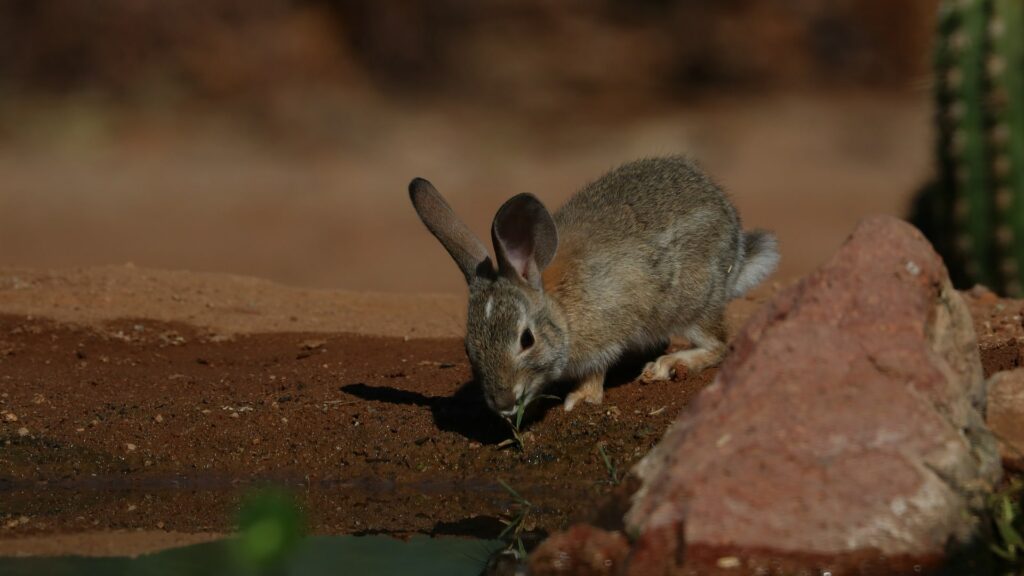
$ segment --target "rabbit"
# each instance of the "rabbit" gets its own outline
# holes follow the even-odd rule
[[[729,300],[741,296],[774,272],[780,258],[774,234],[764,231],[743,232],[736,210],[723,193],[689,158],[673,156],[642,159],[626,163],[583,187],[552,215],[533,194],[518,194],[499,207],[491,227],[496,267],[483,244],[458,217],[430,182],[418,177],[409,184],[410,199],[421,220],[448,252],[464,275],[470,291],[465,346],[475,380],[481,385],[488,408],[507,418],[535,398],[548,382],[571,380],[579,384],[564,400],[564,410],[571,411],[579,402],[602,403],[605,372],[626,352],[666,345],[672,336],[686,336],[694,348],[666,354],[647,364],[641,377],[647,380],[670,379],[677,364],[696,372],[720,363],[726,351],[725,307]]]

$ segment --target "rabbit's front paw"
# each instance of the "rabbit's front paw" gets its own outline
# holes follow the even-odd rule
[[[580,400],[593,404],[601,404],[603,401],[603,392],[604,374],[600,373],[587,378],[574,390],[567,395],[563,405],[566,412],[571,411]]]

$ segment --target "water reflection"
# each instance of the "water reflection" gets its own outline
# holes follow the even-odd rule
[[[414,536],[404,541],[384,536],[316,536],[307,538],[279,565],[257,570],[240,566],[235,558],[230,540],[193,545],[134,558],[116,557],[112,558],[65,557],[43,558],[0,558],[0,574],[7,576],[243,576],[336,576],[340,574],[431,576],[476,576],[483,573],[514,574],[517,567],[508,554],[500,554],[505,548],[504,542],[493,540],[475,540],[463,538]]]

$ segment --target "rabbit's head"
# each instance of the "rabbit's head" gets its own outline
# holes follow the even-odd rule
[[[515,414],[518,402],[529,403],[547,383],[558,378],[568,362],[569,337],[563,315],[557,305],[543,293],[540,273],[551,262],[557,247],[557,228],[547,209],[532,195],[520,194],[507,201],[497,212],[492,225],[492,237],[497,263],[495,267],[484,245],[455,215],[447,203],[427,180],[416,178],[409,185],[410,198],[421,219],[447,250],[465,276],[469,289],[466,349],[476,381],[482,386],[487,403],[491,409],[505,416]]]

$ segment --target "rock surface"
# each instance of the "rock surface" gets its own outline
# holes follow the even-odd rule
[[[578,524],[563,532],[557,533],[540,545],[530,556],[531,574],[538,573],[554,575],[559,574],[577,576],[610,576],[619,574],[624,565],[629,548],[626,538],[620,533],[607,531],[584,524]]]
[[[988,384],[988,401],[986,419],[988,425],[999,442],[1001,456],[1006,467],[1024,471],[1024,369],[1019,368],[1014,370],[1001,372],[993,375]]]
[[[827,569],[833,574],[910,570],[941,562],[948,542],[965,542],[975,530],[972,512],[1002,473],[995,443],[983,422],[985,387],[972,320],[961,297],[952,289],[942,262],[918,230],[892,217],[866,219],[828,264],[778,296],[754,315],[733,343],[733,349],[715,381],[684,412],[661,441],[632,471],[643,482],[625,518],[626,530],[634,540],[625,574],[800,573]]]

